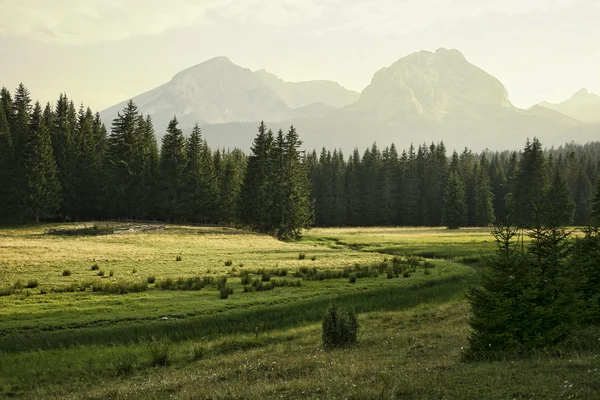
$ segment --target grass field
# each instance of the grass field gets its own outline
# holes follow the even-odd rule
[[[494,249],[489,229],[359,228],[313,229],[298,243],[282,243],[270,237],[226,228],[167,226],[165,230],[100,236],[56,236],[42,234],[51,225],[0,229],[0,289],[37,280],[35,287],[24,287],[0,298],[0,398],[128,398],[221,398],[324,398],[339,399],[404,398],[415,399],[600,398],[600,330],[584,331],[554,354],[539,354],[526,360],[462,363],[459,355],[468,342],[468,306],[463,296],[468,285],[476,285],[480,258]],[[319,323],[330,301],[356,309],[361,327],[357,346],[333,351],[322,350]],[[217,281],[224,276],[234,293],[223,300],[213,282],[198,290],[160,290],[165,280],[210,277]],[[143,292],[120,294],[93,291],[94,284],[145,283]],[[247,272],[249,279],[290,284],[263,291],[244,291],[243,277]],[[402,271],[392,274],[392,256],[400,256]],[[356,283],[349,283],[348,274],[359,274]]]

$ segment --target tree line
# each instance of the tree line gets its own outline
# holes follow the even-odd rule
[[[511,214],[526,224],[532,222],[535,205],[548,196],[550,188],[559,188],[562,196],[565,224],[589,224],[600,166],[600,143],[572,144],[544,151],[538,139],[528,140],[523,151],[474,153],[467,149],[449,156],[443,143],[414,146],[400,153],[393,144],[380,151],[375,143],[361,155],[356,148],[347,160],[340,150],[303,153],[297,130],[272,132],[262,122],[248,156],[239,149],[211,149],[197,124],[186,138],[175,117],[170,121],[159,148],[151,118],[143,115],[131,100],[106,129],[98,114],[82,105],[78,107],[62,93],[54,106],[32,103],[28,90],[21,83],[12,96],[5,87],[0,92],[0,218],[20,221],[44,219],[82,221],[120,218],[165,220],[173,222],[240,224],[284,238],[297,238],[302,229],[315,224],[321,226],[371,226],[375,225],[412,226],[486,226]]]

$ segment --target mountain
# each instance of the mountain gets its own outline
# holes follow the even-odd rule
[[[286,82],[263,70],[253,72],[236,65],[222,56],[181,72],[169,82],[133,99],[143,113],[152,115],[159,139],[174,113],[178,118],[185,133],[196,121],[202,126],[205,138],[215,147],[237,147],[249,149],[260,121],[264,120],[272,130],[296,125],[306,148],[342,148],[347,154],[356,146],[362,149],[376,142],[384,146],[394,142],[400,149],[413,144],[443,140],[449,149],[462,149],[465,145],[475,150],[506,148],[521,149],[527,137],[538,136],[546,146],[563,144],[567,141],[584,141],[599,135],[600,124],[589,124],[542,106],[525,110],[512,106],[506,89],[500,81],[468,61],[460,51],[441,48],[434,52],[422,51],[411,54],[376,72],[370,83],[354,101],[356,94],[333,82],[319,81],[294,83]],[[101,113],[103,120],[108,124],[125,103],[121,103]]]
[[[134,97],[133,100],[141,111],[152,116],[156,131],[161,133],[175,114],[183,127],[190,126],[197,122],[202,125],[265,120],[279,120],[289,115],[290,109],[270,87],[264,84],[260,78],[250,70],[236,65],[225,57],[217,57],[178,73],[168,82],[154,89]],[[102,119],[108,124],[126,104],[126,100],[101,112]]]
[[[345,88],[336,82],[323,80],[299,82],[287,82],[280,79],[275,75],[262,69],[255,72],[261,81],[268,86],[291,108],[298,108],[320,103],[331,107],[338,108],[346,106],[355,103],[358,99],[360,95],[359,93]]]
[[[572,97],[560,103],[556,104],[545,102],[539,103],[539,106],[548,108],[578,120],[586,122],[600,122],[600,96],[589,92],[585,87],[575,93]]]

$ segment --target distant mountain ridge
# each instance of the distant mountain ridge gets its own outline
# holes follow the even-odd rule
[[[184,132],[197,122],[202,126],[206,138],[213,146],[249,148],[259,122],[263,120],[273,129],[297,126],[306,148],[337,147],[349,152],[354,147],[364,148],[375,141],[384,145],[394,142],[401,147],[408,144],[444,140],[449,148],[521,148],[526,137],[538,136],[546,145],[561,144],[568,140],[587,141],[600,132],[599,125],[590,124],[541,106],[525,110],[514,107],[510,102],[507,90],[499,80],[469,62],[459,50],[441,48],[434,52],[422,51],[411,54],[376,72],[370,84],[359,94],[331,81],[287,82],[264,70],[252,71],[234,64],[227,57],[217,57],[178,73],[167,83],[133,98],[142,113],[151,115],[159,138],[172,117],[176,115]],[[107,125],[124,106],[125,101],[100,113]]]
[[[546,102],[540,103],[537,105],[551,109],[578,120],[586,122],[600,122],[600,96],[589,92],[586,88],[583,88],[578,91],[570,98],[562,102],[557,104]]]

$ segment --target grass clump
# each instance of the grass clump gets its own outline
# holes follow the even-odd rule
[[[298,258],[300,260],[304,260],[306,258],[306,254],[304,253],[299,253]]]
[[[25,286],[25,288],[31,289],[33,288],[37,288],[39,285],[39,281],[35,279],[31,280],[29,280]]]
[[[357,275],[355,273],[351,273],[349,276],[349,283],[353,284],[356,283],[357,279]]]
[[[123,294],[141,292],[146,291],[148,288],[147,283],[143,282],[115,282],[117,283],[112,283],[96,284],[92,285],[92,291],[95,292],[107,293],[116,294]]]
[[[225,266],[232,266],[233,262],[233,261],[229,259],[230,260],[226,260],[224,263]]]
[[[98,264],[95,264],[91,266],[91,270],[94,271],[100,270],[99,269],[99,268]]]
[[[113,363],[113,368],[117,376],[125,376],[130,375],[133,373],[137,359],[134,354],[128,353],[123,353],[116,357],[115,361]]]
[[[232,295],[233,293],[233,288],[229,286],[231,285],[225,284],[219,288],[220,298],[223,299],[227,299],[231,293]]]
[[[69,269],[65,269],[64,271],[63,269],[62,276],[64,277],[71,276],[71,271]]]
[[[191,361],[197,361],[203,358],[204,356],[205,351],[203,346],[197,343],[194,343],[190,348],[189,352]]]
[[[156,281],[156,277],[154,276],[148,276],[147,279],[147,283],[150,284],[154,284]]]
[[[323,318],[322,327],[322,338],[323,346],[328,349],[350,345],[356,343],[359,326],[355,312],[352,310],[348,311],[338,308],[334,302],[329,307]]]
[[[157,340],[154,338],[149,342],[147,344],[147,350],[150,356],[150,364],[153,366],[168,366],[170,363],[170,347],[169,343],[165,340]]]
[[[178,262],[182,261],[182,256],[178,255],[177,254],[175,261]]]
[[[103,277],[104,275],[105,277],[105,272],[103,270],[99,270],[101,271],[98,271],[97,276]]]
[[[195,277],[183,278],[181,277],[176,279],[170,278],[165,279],[164,281],[160,281],[158,285],[161,290],[180,290],[197,291],[202,289],[209,285],[214,284],[214,278],[209,276],[202,277]]]
[[[109,276],[112,277],[114,276],[114,271],[112,270],[109,271]]]

